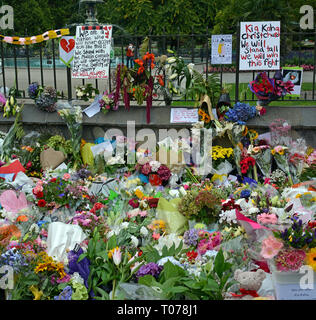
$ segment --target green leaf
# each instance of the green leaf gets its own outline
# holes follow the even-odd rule
[[[78,263],[84,259],[86,256],[87,258],[87,253],[84,253],[80,255],[77,261]]]
[[[160,285],[153,276],[149,275],[145,275],[145,276],[139,278],[138,283],[144,285],[151,287],[151,286],[156,285]]]
[[[214,263],[214,270],[216,274],[217,274],[219,278],[221,278],[225,268],[224,263],[224,257],[222,249],[220,249],[217,254]]]

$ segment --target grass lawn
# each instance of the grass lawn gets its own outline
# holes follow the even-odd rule
[[[268,106],[309,106],[316,107],[316,101],[309,100],[311,101],[299,101],[295,98],[290,99],[290,96],[286,96],[283,100],[279,100],[271,102]],[[257,100],[250,90],[247,83],[239,83],[239,98],[241,101],[246,100],[254,100],[253,102],[249,101],[250,104],[255,102]],[[193,106],[195,102],[189,101],[173,101],[172,106]],[[232,101],[235,99],[235,88],[236,88],[235,84],[229,84],[228,86],[230,97]],[[301,91],[313,91],[313,83],[303,83]],[[316,100],[316,93],[315,98]],[[316,84],[315,87],[316,89]]]

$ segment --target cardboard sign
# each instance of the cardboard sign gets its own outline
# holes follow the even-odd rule
[[[301,89],[303,77],[303,68],[301,67],[282,67],[282,71],[283,81],[291,81],[294,85],[294,92],[293,90],[290,96],[293,97],[297,97],[299,98],[301,93]]]
[[[60,59],[66,66],[70,67],[74,57],[75,45],[75,37],[73,36],[65,36],[61,38],[59,45],[59,53]]]
[[[198,109],[177,108],[176,108],[172,108],[171,111],[171,117],[170,122],[173,123],[194,123],[198,122],[199,119],[198,114]]]
[[[97,26],[91,27],[77,26],[76,35],[76,43],[74,57],[74,63],[72,71],[72,78],[93,79],[107,79],[109,75],[112,28],[111,24],[104,26]]]
[[[211,64],[232,64],[232,35],[212,35],[212,39],[211,60]]]
[[[271,22],[241,22],[240,29],[240,45],[239,68],[241,70],[280,70],[280,21],[273,21]]]

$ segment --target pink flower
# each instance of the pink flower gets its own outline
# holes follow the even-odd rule
[[[200,255],[204,255],[208,249],[209,251],[210,249],[210,244],[208,239],[203,239],[199,242],[197,250]]]
[[[279,252],[279,253],[275,259],[276,266],[279,271],[296,271],[300,269],[300,268],[304,263],[305,258],[306,256],[305,251],[297,249],[284,249]]]
[[[278,219],[276,215],[275,214],[271,214],[263,213],[257,216],[257,221],[258,223],[267,224],[276,224],[278,221]]]
[[[89,226],[90,222],[91,224],[91,219],[83,219],[85,220],[81,220],[81,222],[83,226]]]
[[[146,217],[147,215],[147,211],[140,211],[139,214],[141,217]]]
[[[283,245],[283,243],[271,235],[270,236],[262,241],[262,245],[261,254],[263,258],[267,259],[271,259],[278,254],[278,252],[282,249]]]
[[[145,164],[144,164],[141,170],[141,173],[145,175],[149,175],[149,174],[151,171],[152,170],[150,165],[151,164],[147,163]]]
[[[69,173],[65,173],[63,176],[64,181],[65,180],[69,180],[71,176]]]
[[[279,152],[283,150],[283,147],[281,146],[276,146],[274,149],[275,151],[279,153]]]
[[[113,253],[113,256],[112,256],[114,264],[117,266],[119,265],[122,259],[122,254],[120,248],[116,248]]]
[[[48,237],[48,232],[44,229],[42,229],[40,233],[40,235],[44,237]]]
[[[38,194],[38,193],[43,191],[43,187],[40,185],[36,185],[34,189],[33,188],[33,193],[34,195]]]
[[[269,178],[265,178],[264,183],[265,184],[270,184],[270,180],[272,179]]]
[[[159,233],[155,233],[155,231],[152,236],[152,237],[154,240],[158,240],[160,238],[160,234]]]

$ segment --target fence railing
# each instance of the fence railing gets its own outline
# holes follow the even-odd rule
[[[1,66],[0,70],[1,74],[3,92],[6,96],[10,88],[14,86],[18,89],[22,98],[28,99],[27,89],[30,83],[37,82],[44,86],[53,86],[59,93],[62,98],[71,100],[75,98],[75,87],[90,83],[101,91],[105,89],[110,90],[114,88],[115,84],[114,74],[117,64],[126,64],[125,48],[131,41],[135,47],[135,58],[139,57],[139,48],[145,36],[137,35],[117,34],[113,32],[114,46],[114,57],[111,61],[109,80],[95,80],[71,79],[71,69],[65,66],[59,59],[59,41],[54,39],[38,44],[26,46],[18,46],[0,42]],[[178,54],[187,61],[195,64],[195,68],[207,77],[213,72],[218,73],[221,85],[228,84],[230,88],[231,100],[255,101],[256,97],[247,88],[247,84],[256,78],[257,71],[239,71],[238,67],[239,49],[239,33],[233,34],[233,52],[232,65],[211,65],[210,55],[211,51],[211,34],[207,31],[201,34],[180,34],[146,35],[149,39],[148,50],[156,55],[164,54],[168,55],[167,48],[175,50]],[[281,32],[281,51],[280,66],[290,65],[303,66],[305,70],[303,74],[303,84],[300,98],[295,98],[295,101],[315,101],[316,32]],[[180,97],[178,101],[192,101],[184,97]],[[164,101],[159,96],[156,101]],[[268,71],[269,76],[272,71]]]

